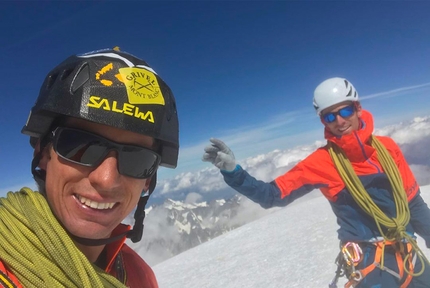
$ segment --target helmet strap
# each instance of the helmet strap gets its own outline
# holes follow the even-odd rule
[[[141,240],[143,233],[143,229],[144,227],[143,222],[146,214],[145,213],[145,207],[150,196],[154,190],[156,185],[157,179],[157,173],[155,172],[150,181],[151,181],[149,186],[148,193],[141,197],[139,200],[134,216],[135,222],[132,230],[128,233],[127,237],[134,243],[138,242]]]
[[[43,152],[50,140],[50,136],[46,135],[44,137],[40,138],[39,143],[39,151],[36,152],[34,156],[31,165],[31,172],[39,188],[39,190],[43,190],[42,193],[44,189],[46,178],[46,171],[43,170],[38,167],[41,159],[43,155]]]
[[[40,150],[34,157],[32,161],[31,167],[31,171],[34,178],[39,188],[39,189],[45,185],[46,173],[47,172],[39,168],[38,167],[42,154],[42,153]]]
[[[91,239],[87,238],[79,237],[70,233],[66,230],[72,239],[80,244],[87,246],[99,246],[108,244],[116,241],[122,238],[127,235],[130,231],[125,232],[120,234],[113,237],[106,238],[102,239]]]

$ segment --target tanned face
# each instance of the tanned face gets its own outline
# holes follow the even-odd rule
[[[353,114],[348,117],[343,117],[337,114],[335,121],[331,122],[332,123],[327,123],[322,120],[323,124],[335,135],[340,136],[349,134],[356,130],[358,130],[360,126],[360,121],[359,116],[360,118],[362,113],[361,110],[361,106],[356,101],[355,103],[348,101],[347,101],[331,106],[327,108],[322,111],[321,115],[328,113],[338,112],[339,110],[352,104],[355,106],[355,110]]]
[[[119,174],[117,167],[117,156],[115,151],[111,151],[98,167],[85,167],[81,165],[72,163],[59,157],[53,149],[52,145],[48,145],[43,152],[39,167],[46,171],[45,193],[53,212],[65,228],[74,235],[86,238],[95,239],[108,238],[113,230],[136,206],[143,191],[148,189],[150,180],[133,178]],[[116,142],[152,148],[154,138],[79,119],[70,119],[65,125],[95,133]]]

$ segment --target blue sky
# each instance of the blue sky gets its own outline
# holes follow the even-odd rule
[[[202,149],[208,142],[208,137],[227,139],[239,159],[278,148],[283,149],[322,138],[322,129],[311,105],[313,89],[322,81],[333,76],[346,77],[354,84],[363,100],[363,106],[375,114],[376,126],[397,122],[416,116],[430,115],[428,95],[430,91],[430,59],[429,52],[430,2],[422,1],[158,1],[38,1],[1,1],[0,6],[0,54],[2,91],[0,113],[2,140],[0,144],[0,172],[3,176],[0,186],[0,195],[10,188],[32,183],[30,169],[32,154],[27,138],[20,131],[37,96],[40,85],[48,71],[69,55],[117,46],[146,60],[169,85],[176,96],[180,121],[180,141],[181,149],[178,169],[173,170],[161,169],[159,177],[166,179],[208,167],[208,163],[201,162]]]

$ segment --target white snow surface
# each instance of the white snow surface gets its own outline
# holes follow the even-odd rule
[[[337,225],[335,217],[327,200],[322,196],[305,198],[304,202],[300,200],[259,219],[234,230],[158,264],[153,268],[158,280],[160,288],[198,288],[221,287],[225,288],[256,287],[270,288],[291,287],[327,287],[335,274],[336,267],[334,260],[338,253]],[[425,186],[420,188],[424,199],[430,205],[430,186]],[[430,260],[430,250],[426,248],[424,241],[419,236],[418,243],[425,254]],[[343,287],[346,278],[341,278],[338,283],[338,287]],[[317,190],[310,193],[321,193]]]

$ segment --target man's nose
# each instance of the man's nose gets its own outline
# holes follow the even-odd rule
[[[118,164],[117,153],[114,151],[110,151],[103,161],[89,174],[89,179],[92,184],[98,188],[104,190],[110,190],[120,186],[120,175],[118,169]]]
[[[336,115],[336,121],[338,124],[342,124],[346,121],[342,116],[338,115]]]

